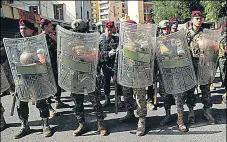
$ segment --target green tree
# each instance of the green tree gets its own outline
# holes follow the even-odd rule
[[[204,9],[204,13],[205,21],[212,22],[217,22],[218,19],[223,16],[224,12],[223,9],[225,5],[226,2],[224,1],[201,1],[202,6],[203,4]]]
[[[156,23],[160,22],[162,20],[167,20],[171,18],[176,17],[179,21],[183,21],[187,18],[190,17],[190,7],[189,2],[185,0],[180,0],[182,1],[153,1],[153,9],[154,19]]]

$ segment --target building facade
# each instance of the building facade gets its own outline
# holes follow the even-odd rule
[[[91,0],[91,13],[92,11],[91,15],[91,19],[92,23],[96,23],[99,22],[99,5],[98,0]]]
[[[128,9],[128,15],[132,21],[133,20],[136,21],[138,23],[146,23],[144,22],[148,19],[150,19],[150,15],[152,7],[152,3],[151,0],[144,0],[140,1],[127,1]]]
[[[40,1],[42,0],[35,1],[19,0],[21,1],[11,0],[9,1],[4,1],[3,5],[4,4],[24,10],[39,14],[41,18],[47,18],[51,20],[63,22],[67,23],[71,23],[73,20],[78,19],[89,19],[91,16],[91,1],[84,1],[86,0],[78,1],[56,1],[58,0],[52,1]]]

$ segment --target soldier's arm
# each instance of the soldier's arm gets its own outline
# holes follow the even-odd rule
[[[107,61],[109,57],[108,54],[109,50],[108,52],[105,46],[104,47],[105,42],[104,44],[105,40],[104,38],[105,38],[103,33],[100,37],[99,47],[100,55],[100,59],[106,61]]]

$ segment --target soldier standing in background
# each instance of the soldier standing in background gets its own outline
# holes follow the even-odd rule
[[[117,36],[112,35],[114,27],[114,26],[113,22],[106,22],[105,27],[105,33],[104,33],[100,35],[100,42],[99,46],[100,50],[100,63],[104,76],[104,85],[105,101],[103,105],[103,107],[105,107],[111,104],[110,99],[110,85],[111,77],[113,77],[113,69],[115,60],[116,52],[119,42],[119,37]]]
[[[54,28],[51,22],[52,21],[50,21],[46,19],[42,19],[40,22],[41,30],[42,28],[42,33],[46,34],[46,39],[50,56],[51,60],[51,63],[55,79],[57,86],[58,91],[57,92],[54,96],[55,102],[55,109],[70,107],[69,106],[68,104],[64,104],[61,100],[61,88],[58,84],[58,76],[57,59],[57,48],[56,35],[52,34],[54,33],[53,28]],[[56,111],[52,108],[51,103],[51,98],[48,99],[48,100],[50,107],[50,115],[51,117],[55,116]]]

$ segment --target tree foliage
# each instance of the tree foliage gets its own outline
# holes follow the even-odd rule
[[[153,17],[152,17],[155,21],[157,23],[161,21],[162,20],[167,20],[173,17],[176,17],[179,21],[184,22],[186,18],[187,19],[191,17],[191,12],[195,10],[200,10],[204,15],[205,21],[212,22],[216,22],[218,19],[227,15],[227,8],[226,10],[227,4],[225,0],[213,1],[215,0],[206,1],[208,0],[179,0],[171,1],[167,0],[169,1],[153,1],[153,5],[152,9]]]

